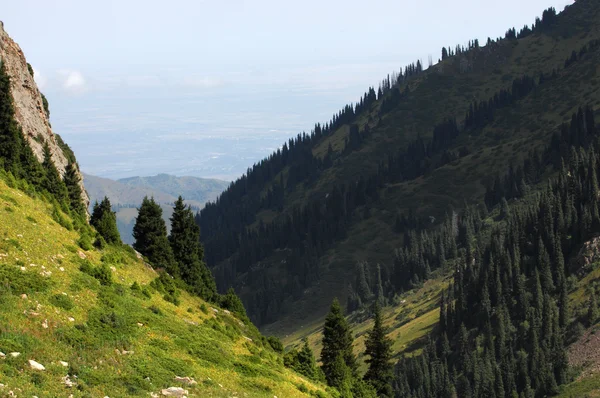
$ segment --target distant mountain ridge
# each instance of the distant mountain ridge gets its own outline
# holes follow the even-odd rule
[[[189,176],[178,177],[166,174],[159,174],[155,176],[145,177],[130,177],[117,180],[116,182],[132,187],[157,191],[170,195],[176,199],[180,194],[189,203],[195,202],[199,203],[199,207],[208,201],[215,200],[222,191],[227,188],[229,182],[221,180],[201,178]]]
[[[198,210],[202,208],[206,202],[215,200],[222,191],[228,186],[229,182],[215,179],[208,179],[188,176],[184,177],[178,177],[166,174],[160,174],[156,176],[142,177],[130,177],[116,181],[83,173],[86,189],[91,199],[90,208],[96,201],[100,201],[107,195],[117,212],[117,222],[122,240],[129,245],[133,243],[132,231],[138,207],[145,196],[152,197],[163,207],[163,216],[167,222],[172,213],[172,205],[180,195],[184,198],[187,204]]]

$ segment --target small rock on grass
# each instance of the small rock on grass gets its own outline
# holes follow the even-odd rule
[[[44,371],[45,369],[45,367],[41,364],[33,360],[28,360],[29,364],[32,369],[37,370]]]
[[[170,388],[164,389],[160,392],[163,396],[182,397],[188,395],[188,391],[180,387],[168,387]]]
[[[184,377],[175,376],[174,380],[183,384],[192,385],[196,385],[197,383],[194,379],[188,376]]]

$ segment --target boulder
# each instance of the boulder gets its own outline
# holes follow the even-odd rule
[[[600,237],[595,237],[588,241],[583,244],[578,254],[574,260],[576,268],[584,268],[588,266],[593,263],[600,261]]]

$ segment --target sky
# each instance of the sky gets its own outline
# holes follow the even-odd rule
[[[166,173],[232,180],[298,133],[310,131],[315,122],[324,122],[346,104],[357,100],[369,86],[376,86],[383,77],[416,60],[439,59],[441,47],[502,36],[508,28],[530,24],[550,5],[560,11],[574,0],[506,0],[502,1],[456,0],[389,1],[385,0],[306,0],[302,1],[260,0],[83,1],[65,0],[19,0],[0,5],[0,17],[7,32],[18,42],[35,71],[36,81],[49,100],[52,126],[74,150],[83,172],[110,178]]]

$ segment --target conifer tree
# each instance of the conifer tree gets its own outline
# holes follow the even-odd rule
[[[348,324],[342,312],[339,302],[337,298],[333,300],[330,311],[325,320],[323,331],[323,347],[321,353],[322,368],[329,385],[340,388],[346,380],[348,375],[355,375],[357,368],[356,360],[352,350],[353,338]]]
[[[387,337],[383,323],[381,309],[376,301],[374,309],[374,324],[373,329],[369,332],[365,345],[366,346],[365,355],[371,357],[365,361],[369,366],[364,379],[372,384],[377,391],[379,397],[393,397],[391,381],[393,374],[393,366],[391,362],[392,354],[391,346],[393,342]]]
[[[188,284],[194,292],[207,300],[211,300],[216,293],[216,285],[213,277],[203,261],[203,250],[200,240],[200,229],[196,223],[191,209],[185,206],[183,199],[181,195],[176,202],[171,220],[171,232],[168,239],[182,280]]]
[[[20,152],[22,144],[23,138],[13,117],[14,113],[13,101],[10,89],[10,79],[6,72],[6,65],[2,62],[0,66],[0,166],[17,177],[19,174]]]
[[[304,339],[302,348],[300,350],[297,355],[297,360],[298,364],[295,369],[300,373],[313,380],[317,379],[317,373],[316,362],[313,353],[308,344],[308,340]]]
[[[241,300],[235,292],[233,288],[229,288],[226,294],[221,297],[220,306],[231,311],[236,314],[239,318],[243,320],[248,321],[247,313],[243,304]]]
[[[107,243],[112,244],[122,243],[121,242],[116,220],[116,213],[112,211],[112,207],[109,199],[106,196],[99,205],[96,201],[90,220],[90,223],[97,231]]]
[[[162,208],[151,198],[145,197],[139,209],[135,224],[133,230],[133,234],[135,241],[133,247],[146,257],[156,267],[164,268],[172,277],[179,277],[180,273],[167,237],[167,231],[165,223],[162,217]]]
[[[383,285],[381,275],[381,267],[378,263],[377,268],[377,278],[375,290],[375,298],[378,305],[379,306],[384,306],[386,301],[384,293]]]
[[[86,210],[82,198],[82,192],[80,184],[80,178],[77,172],[76,165],[70,161],[66,169],[64,177],[64,182],[67,188],[70,207],[73,212],[80,215],[86,215]]]
[[[357,293],[362,303],[364,303],[370,300],[372,296],[372,293],[368,281],[368,275],[367,277],[368,269],[368,264],[365,262],[358,262],[356,270],[357,270],[356,285]]]
[[[59,173],[51,158],[51,152],[47,143],[44,143],[43,150],[44,159],[42,165],[45,172],[45,177],[43,180],[43,188],[53,195],[59,203],[65,203],[68,197],[67,189],[64,182],[63,182]]]

